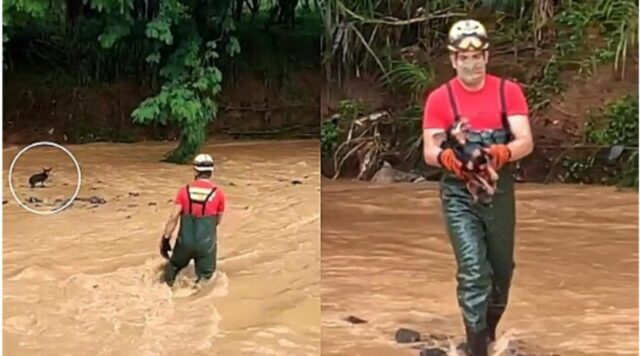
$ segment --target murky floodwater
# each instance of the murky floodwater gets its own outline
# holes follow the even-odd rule
[[[453,337],[452,343],[460,342],[463,335],[462,321],[456,302],[455,263],[452,251],[444,230],[436,186],[431,183],[384,185],[322,181],[322,355],[419,355],[410,345],[395,344],[394,335],[399,327],[413,328],[423,334],[437,333]],[[638,194],[631,192],[620,193],[611,188],[571,186],[518,185],[517,193],[516,267],[510,304],[498,331],[503,340],[522,340],[533,350],[552,352],[563,355],[638,355]],[[362,324],[353,324],[342,320],[352,314],[369,322]]]
[[[7,177],[9,166],[18,149],[4,149],[4,226],[3,230],[4,264],[4,355],[36,355],[318,355],[320,351],[320,194],[318,141],[270,142],[209,144],[203,149],[217,160],[216,182],[225,190],[228,210],[218,232],[219,272],[215,282],[199,291],[192,288],[193,264],[183,271],[173,291],[158,281],[163,260],[158,254],[158,242],[178,188],[192,179],[191,167],[157,162],[175,144],[97,144],[68,147],[81,163],[82,181],[79,198],[97,196],[107,201],[103,204],[77,200],[71,208],[56,215],[39,216],[21,209],[10,195]],[[72,162],[62,151],[44,147],[27,152],[15,167],[14,177],[17,193],[23,200],[34,196],[42,201],[36,209],[51,209],[50,204],[67,198],[74,192],[77,175]],[[53,173],[45,188],[28,189],[27,178],[45,166],[53,166]],[[295,178],[302,184],[291,184]]]

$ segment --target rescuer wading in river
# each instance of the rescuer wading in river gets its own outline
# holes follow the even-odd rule
[[[451,63],[456,72],[455,77],[429,94],[425,104],[423,121],[424,157],[427,164],[441,167],[445,170],[440,185],[440,192],[447,233],[454,252],[457,265],[457,297],[464,321],[468,351],[473,356],[485,356],[488,352],[488,344],[495,340],[497,325],[506,308],[514,267],[515,202],[511,169],[511,162],[521,159],[533,151],[533,143],[528,114],[528,106],[520,86],[513,82],[486,73],[489,51],[488,37],[484,25],[474,20],[465,20],[455,23],[450,29],[448,43]],[[461,118],[466,118],[473,131],[469,139],[486,144],[491,157],[491,164],[499,172],[498,191],[490,204],[472,203],[470,194],[466,189],[460,162],[451,148],[441,149],[442,140],[434,138],[434,134],[444,132],[453,122]]]
[[[176,196],[174,208],[166,224],[164,233],[160,242],[160,254],[169,260],[165,272],[165,280],[169,286],[173,285],[177,275],[193,258],[195,263],[195,271],[198,278],[197,282],[208,281],[216,270],[217,260],[217,227],[221,222],[225,206],[225,197],[222,190],[211,180],[214,169],[214,162],[211,156],[207,154],[198,154],[193,161],[193,167],[195,171],[195,178],[193,182],[180,188]],[[179,221],[180,227],[171,257],[167,254],[171,249],[170,239]]]

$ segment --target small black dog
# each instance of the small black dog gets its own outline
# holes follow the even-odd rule
[[[43,172],[41,173],[35,174],[30,177],[29,180],[30,187],[33,188],[37,185],[36,184],[40,183],[42,187],[45,187],[44,183],[48,178],[52,168],[43,168]]]
[[[445,139],[445,147],[449,147],[453,149],[457,157],[463,163],[463,170],[470,174],[471,178],[466,184],[475,204],[480,198],[484,202],[489,202],[497,189],[496,184],[499,178],[497,173],[490,164],[490,158],[483,145],[479,143],[470,142],[466,139],[470,129],[468,123],[464,118],[449,127],[444,134],[437,135]]]

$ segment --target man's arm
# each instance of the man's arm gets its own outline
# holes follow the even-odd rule
[[[441,93],[434,89],[428,96],[425,102],[422,121],[423,133],[423,157],[426,164],[436,167],[442,167],[438,160],[438,155],[441,151],[440,145],[445,139],[446,116],[442,108],[442,97]]]
[[[511,130],[514,136],[514,140],[508,143],[507,145],[511,152],[511,156],[510,161],[516,161],[530,154],[533,150],[534,144],[530,125],[528,117],[524,115],[514,115],[508,117]]]
[[[178,204],[175,204],[173,209],[165,226],[163,237],[171,239],[171,235],[172,236],[174,231],[177,226],[182,210],[182,205]]]
[[[226,197],[223,191],[219,189],[218,196],[217,218],[217,222],[216,226],[220,225],[222,221],[224,215],[226,203]]]
[[[441,150],[440,145],[444,141],[445,135],[445,130],[441,129],[430,128],[428,129],[423,129],[423,153],[424,159],[426,164],[437,167],[441,166],[437,159],[437,157]]]

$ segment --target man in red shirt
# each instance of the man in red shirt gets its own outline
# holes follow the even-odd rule
[[[488,59],[488,38],[484,25],[474,20],[463,20],[454,24],[449,33],[450,60],[457,73],[456,77],[431,92],[426,100],[423,119],[424,158],[427,164],[445,169],[441,183],[441,198],[447,231],[457,262],[458,303],[462,312],[467,336],[468,353],[473,356],[487,356],[488,343],[495,341],[497,324],[506,308],[514,267],[515,202],[510,163],[526,156],[533,151],[533,142],[528,116],[528,106],[521,88],[516,83],[485,73]],[[498,192],[488,204],[474,203],[465,186],[466,176],[454,150],[443,146],[442,134],[451,124],[465,117],[473,131],[468,140],[484,144],[492,157],[491,164],[499,172]]]
[[[221,223],[225,205],[225,197],[222,190],[210,180],[214,170],[214,162],[211,156],[207,154],[199,154],[194,159],[193,166],[196,174],[193,182],[180,188],[176,197],[174,208],[166,224],[164,233],[160,243],[160,252],[162,256],[169,259],[165,272],[165,279],[168,285],[172,286],[178,273],[194,258],[197,282],[210,280],[216,270],[217,254],[217,226]],[[170,258],[167,252],[171,250],[170,240],[179,220],[180,228],[172,254]]]

